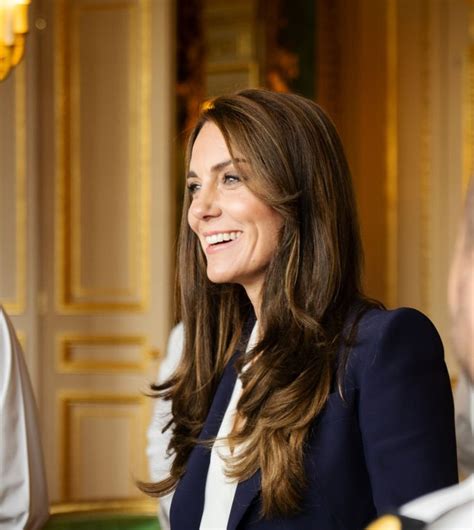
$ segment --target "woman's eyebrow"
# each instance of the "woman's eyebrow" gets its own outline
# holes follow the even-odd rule
[[[220,162],[216,164],[211,167],[211,173],[217,173],[221,171],[230,165],[232,165],[234,162],[239,163],[244,163],[248,162],[245,159],[241,158],[233,158],[235,159],[231,159]],[[192,178],[196,178],[198,177],[196,173],[192,170],[188,172],[187,179]]]

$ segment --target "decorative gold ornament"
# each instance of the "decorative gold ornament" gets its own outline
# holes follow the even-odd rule
[[[369,525],[365,530],[402,530],[402,525],[400,520],[397,516],[393,515],[384,515]]]
[[[13,68],[20,62],[24,55],[25,50],[26,36],[28,32],[28,7],[32,0],[0,0],[0,81],[4,80]]]

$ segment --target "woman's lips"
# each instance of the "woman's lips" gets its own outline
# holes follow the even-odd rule
[[[227,241],[208,245],[205,248],[206,255],[207,254],[214,254],[227,249],[237,244],[241,236],[240,236],[236,239]]]

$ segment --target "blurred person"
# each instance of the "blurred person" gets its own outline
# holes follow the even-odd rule
[[[47,520],[49,508],[47,489],[39,429],[37,422],[37,411],[33,393],[21,347],[15,333],[13,326],[3,308],[0,305],[0,530],[39,530]]]
[[[456,388],[455,397],[455,418],[458,456],[458,465],[462,477],[474,473],[474,387],[464,371],[462,371]]]
[[[167,450],[171,437],[171,431],[165,428],[172,418],[170,401],[159,399],[155,400],[152,419],[147,434],[147,454],[149,465],[150,478],[155,482],[165,479],[169,474],[171,467],[171,459],[167,454]],[[172,329],[169,337],[166,354],[163,360],[160,364],[157,379],[157,384],[161,384],[170,378],[174,372],[180,361],[183,345],[183,325],[180,323]],[[161,530],[169,530],[170,526],[169,521],[169,514],[172,498],[172,493],[171,493],[159,499],[159,509],[158,514]]]
[[[461,472],[465,475],[474,474],[474,435],[473,431],[474,423],[474,178],[471,178],[467,193],[464,214],[456,244],[450,276],[448,292],[448,299],[451,317],[451,342],[455,355],[459,362],[461,369],[460,379],[456,390],[455,409],[456,428],[458,451],[458,460]]]
[[[247,529],[361,529],[379,513],[395,508],[423,494],[458,482],[452,397],[441,341],[432,323],[417,310],[405,308],[389,311],[363,294],[361,286],[362,250],[351,178],[343,148],[333,124],[317,104],[300,96],[260,90],[244,90],[234,95],[218,97],[204,110],[189,139],[187,154],[187,184],[179,244],[179,294],[184,337],[180,362],[167,380],[153,387],[158,398],[170,403],[171,417],[164,429],[169,441],[168,475],[152,484],[141,484],[142,489],[160,498],[173,493],[169,518],[172,530]]]

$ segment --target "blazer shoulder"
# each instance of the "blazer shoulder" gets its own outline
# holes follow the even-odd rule
[[[371,309],[364,314],[360,322],[361,329],[375,327],[380,329],[392,326],[394,324],[400,324],[400,323],[431,328],[436,333],[436,329],[430,319],[423,313],[415,308],[407,307],[401,307],[394,309],[381,309],[377,308]]]
[[[349,366],[360,375],[376,363],[401,360],[405,357],[416,357],[418,361],[432,361],[434,357],[444,359],[444,353],[441,339],[435,327],[429,318],[417,309],[405,307],[392,310],[378,309],[369,310],[361,319],[358,325],[356,340],[352,347]]]

